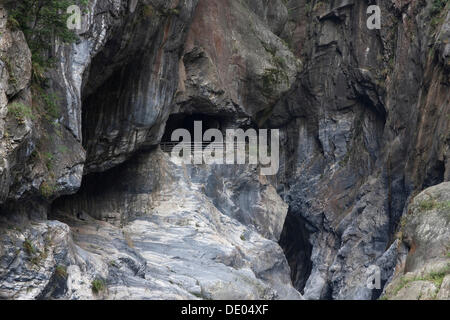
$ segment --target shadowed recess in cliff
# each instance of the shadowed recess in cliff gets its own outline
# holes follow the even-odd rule
[[[177,129],[184,129],[189,132],[191,139],[192,147],[194,147],[195,138],[195,134],[201,134],[201,139],[203,143],[203,149],[211,143],[221,143],[221,141],[216,141],[214,136],[211,141],[203,141],[203,138],[206,132],[211,129],[216,129],[222,132],[224,142],[227,129],[241,129],[245,131],[249,129],[256,129],[256,126],[249,118],[237,119],[231,115],[215,114],[197,112],[195,113],[176,113],[171,115],[167,121],[165,126],[165,130],[161,140],[161,147],[164,152],[171,152],[173,147],[181,142],[182,139],[178,136],[172,141],[172,136]],[[197,124],[198,131],[197,133],[195,129]],[[188,142],[183,140],[184,143]]]
[[[222,130],[227,120],[227,119],[216,116],[210,116],[203,114],[174,114],[169,117],[165,127],[165,131],[162,139],[162,143],[167,143],[172,142],[171,138],[174,131],[178,129],[185,129],[189,131],[193,140],[194,137],[194,128],[195,122],[201,122],[202,134],[209,129],[215,129]]]
[[[158,144],[161,138],[164,123],[172,111],[173,98],[178,86],[179,63],[186,37],[197,1],[186,1],[175,10],[176,1],[154,2],[150,4],[139,2],[135,11],[120,24],[113,26],[102,50],[93,57],[89,72],[84,74],[82,90],[82,121],[83,145],[87,152],[85,172],[98,172],[107,170],[127,160],[133,153],[141,148]]]
[[[131,158],[115,168],[99,173],[90,173],[84,177],[82,187],[76,195],[60,198],[54,202],[50,218],[61,221],[70,226],[75,243],[87,252],[92,252],[108,261],[102,268],[109,290],[117,298],[125,284],[124,297],[149,296],[175,298],[187,299],[200,296],[205,299],[300,299],[300,294],[292,286],[287,262],[278,241],[288,208],[270,185],[260,183],[256,174],[237,166],[210,168],[203,166],[179,166],[171,162],[168,155],[157,148],[135,153]],[[226,203],[238,209],[244,192],[248,198],[257,199],[245,218],[235,210],[223,210],[218,204]],[[205,194],[206,190],[215,191],[215,194]],[[224,184],[210,182],[214,179],[219,180]],[[192,283],[200,288],[192,289]],[[142,293],[142,287],[150,288]],[[162,289],[154,289],[157,284]]]
[[[78,192],[74,195],[64,196],[57,199],[52,204],[51,219],[58,219],[58,215],[62,213],[71,215],[79,220],[84,221],[91,217],[98,220],[103,220],[115,225],[123,225],[127,223],[129,219],[136,216],[123,209],[126,205],[126,200],[122,195],[151,194],[156,188],[153,182],[156,178],[156,174],[145,176],[144,174],[130,177],[134,169],[140,162],[142,156],[152,152],[152,149],[143,151],[139,151],[123,163],[113,168],[103,172],[93,173],[86,174],[83,178],[81,186]]]
[[[309,241],[309,233],[306,228],[304,219],[290,210],[289,209],[279,243],[284,252],[291,270],[292,283],[297,290],[303,294],[306,283],[311,273],[312,267],[311,255],[312,251],[312,247]]]

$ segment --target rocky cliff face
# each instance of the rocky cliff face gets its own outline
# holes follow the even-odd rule
[[[5,1],[0,14],[0,297],[8,299],[303,299],[375,299],[382,295],[388,298],[449,298],[446,267],[449,241],[448,211],[449,149],[449,51],[450,16],[447,1],[376,1],[381,9],[382,29],[370,31],[366,26],[368,1],[248,0],[192,0],[188,1],[130,0],[91,0],[84,4],[82,27],[74,44],[64,44],[56,38],[47,54],[57,62],[45,74],[45,85],[35,83],[36,71],[26,37],[9,17],[13,7]],[[223,128],[278,128],[281,133],[281,167],[276,176],[261,176],[258,166],[176,165],[158,145],[175,128],[187,126],[196,118]],[[367,269],[373,265],[380,267],[382,289],[367,289]]]
[[[402,221],[401,228],[397,237],[402,240],[398,249],[400,253],[393,280],[386,288],[383,298],[392,299],[428,300],[433,299],[439,299],[448,300],[450,289],[450,262],[449,245],[450,241],[448,232],[450,215],[450,209],[449,192],[450,184],[446,182],[427,189],[415,197]]]
[[[289,151],[297,155],[290,159],[291,170],[298,173],[289,181],[287,200],[290,205],[290,214],[301,217],[310,233],[312,270],[303,291],[306,297],[344,299],[352,298],[365,299],[376,298],[380,292],[367,289],[364,283],[366,269],[372,264],[381,267],[383,284],[388,280],[393,266],[394,234],[411,196],[427,187],[448,179],[448,131],[449,98],[446,44],[440,44],[439,39],[448,38],[448,11],[442,10],[439,17],[442,24],[436,25],[430,22],[430,3],[418,2],[380,2],[383,26],[379,32],[373,32],[364,27],[367,3],[355,1],[315,7],[306,19],[307,23],[302,38],[310,45],[303,50],[307,63],[291,93],[275,107],[275,125],[284,125],[287,131]],[[305,262],[290,260],[291,267]]]

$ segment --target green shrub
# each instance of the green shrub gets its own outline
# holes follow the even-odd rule
[[[62,154],[65,154],[69,152],[69,148],[67,146],[63,145],[59,145],[57,148],[58,152]]]
[[[399,291],[410,283],[416,281],[426,281],[433,282],[437,288],[439,290],[446,275],[450,274],[450,264],[447,264],[446,267],[442,268],[443,269],[437,271],[433,271],[423,277],[415,277],[406,279],[405,277],[402,277],[399,282],[398,286],[394,289],[393,294],[394,296],[397,295]]]
[[[450,273],[450,265],[447,265],[447,267],[443,269],[436,272],[431,272],[426,278],[426,280],[432,281],[437,286],[435,287],[440,288],[444,279],[446,275]]]
[[[12,28],[18,28],[23,31],[32,54],[33,80],[39,81],[43,80],[46,69],[53,66],[53,60],[49,55],[49,49],[51,49],[54,37],[65,43],[72,43],[77,40],[76,34],[67,28],[67,19],[71,16],[67,12],[67,8],[75,3],[73,1],[65,0],[23,0],[17,1],[10,5],[9,16],[9,26]],[[87,4],[87,0],[82,0],[82,4]]]
[[[419,203],[419,207],[421,211],[428,211],[434,209],[436,206],[436,204],[434,200],[425,200]]]
[[[446,14],[444,8],[446,7],[448,0],[433,0],[432,5],[430,11],[431,25],[431,29],[435,31],[436,27],[444,21]]]
[[[54,93],[42,93],[42,95],[41,95],[46,113],[47,118],[51,119],[49,118],[57,119],[61,117],[61,111],[59,105],[59,99],[60,99],[58,95]]]
[[[92,290],[94,294],[98,294],[106,289],[106,285],[104,281],[105,280],[99,279],[101,278],[96,278],[96,279],[92,281]]]
[[[46,198],[50,198],[53,195],[55,191],[55,186],[52,184],[47,182],[47,181],[43,181],[40,187],[40,192],[42,196]]]
[[[67,268],[63,266],[59,265],[57,267],[56,265],[55,272],[56,276],[60,278],[65,278],[63,279],[67,278],[68,274],[67,273]]]
[[[169,9],[164,9],[160,10],[160,14],[163,16],[178,16],[180,14],[180,10],[177,8],[167,8]]]
[[[324,2],[320,1],[316,3],[312,10],[313,11],[317,11],[326,7],[326,4]]]
[[[263,83],[263,94],[267,96],[269,96],[273,94],[276,87],[281,84],[283,83],[283,81],[289,82],[289,79],[286,73],[280,68],[281,69],[273,68],[266,68],[262,77]]]
[[[13,104],[8,105],[8,113],[12,115],[16,120],[18,122],[21,124],[25,124],[25,119],[32,119],[34,118],[32,110],[30,107],[22,103],[18,102],[11,103]]]
[[[20,27],[20,23],[14,18],[14,16],[9,15],[8,18],[7,23],[7,27],[11,29],[16,29]]]
[[[52,153],[50,152],[46,152],[42,154],[44,155],[43,156],[45,164],[48,170],[51,171],[53,167],[53,163],[54,157]]]
[[[437,200],[433,199],[429,200],[425,200],[419,203],[420,212],[421,211],[427,211],[435,209],[442,210],[450,210],[450,201],[438,202]]]
[[[156,12],[154,7],[150,4],[144,4],[142,9],[141,16],[143,17],[150,18],[154,16]]]
[[[36,253],[36,249],[35,248],[29,239],[25,239],[25,241],[23,243],[23,247],[25,251],[28,255],[32,255]]]
[[[442,10],[446,5],[448,0],[433,0],[431,9],[430,10],[430,15],[433,16],[440,14]]]

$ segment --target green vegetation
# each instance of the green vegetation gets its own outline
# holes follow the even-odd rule
[[[447,210],[449,210],[450,212],[450,201],[446,201],[438,203],[437,207],[440,209]]]
[[[339,162],[339,166],[341,167],[345,167],[348,163],[351,157],[350,150],[345,154],[345,155]]]
[[[154,16],[156,12],[154,7],[150,4],[144,4],[142,7],[141,16],[145,18],[150,18]]]
[[[36,250],[32,243],[29,239],[25,239],[25,241],[23,243],[23,247],[25,251],[28,255],[32,255],[36,253]]]
[[[12,115],[16,120],[19,124],[24,124],[26,119],[33,119],[33,114],[32,109],[28,106],[20,102],[15,102],[9,105],[8,106],[8,113]]]
[[[407,278],[403,277],[400,279],[400,283],[398,285],[393,291],[392,295],[394,296],[398,294],[398,292],[410,283],[416,281],[426,281],[433,282],[436,287],[437,288],[436,293],[437,294],[439,290],[446,275],[450,274],[450,263],[449,263],[442,269],[438,271],[434,271],[423,277],[419,277]]]
[[[46,198],[50,198],[54,193],[55,191],[55,185],[46,181],[43,181],[40,187],[40,192],[42,196]]]
[[[399,225],[399,229],[397,233],[396,234],[396,238],[401,241],[403,240],[403,236],[404,230],[406,226],[407,222],[407,216],[403,216],[400,221]]]
[[[277,46],[259,39],[262,46],[268,54],[270,54],[273,66],[273,67],[264,69],[264,72],[262,76],[263,91],[263,95],[267,97],[271,97],[274,93],[277,86],[281,84],[285,83],[289,84],[289,77],[285,70],[289,64],[284,56],[279,54]],[[292,49],[292,43],[288,43],[284,40],[282,40],[286,46],[290,49]],[[296,66],[300,68],[300,65]]]
[[[446,5],[448,1],[449,0],[433,0],[431,9],[430,10],[430,15],[433,16],[440,14],[442,10]]]
[[[447,4],[448,0],[433,0],[432,5],[430,11],[431,23],[431,27],[433,31],[434,31],[437,26],[443,22],[446,15],[446,10],[444,10]]]
[[[276,65],[280,68],[285,68],[287,63],[286,62],[284,58],[280,56],[275,56],[273,59]]]
[[[260,42],[264,48],[272,57],[272,61],[275,66],[274,68],[266,68],[262,77],[263,83],[263,94],[270,97],[273,93],[276,85],[283,83],[283,81],[289,82],[289,78],[284,69],[286,67],[286,63],[285,59],[277,54],[277,48],[270,45],[262,41]]]
[[[420,202],[419,204],[419,208],[421,212],[428,211],[436,209],[441,210],[450,210],[450,201],[439,202],[434,199],[430,199],[432,200],[425,200]]]
[[[23,248],[27,255],[30,256],[30,260],[32,264],[37,265],[42,261],[42,260],[47,258],[47,254],[46,249],[44,252],[40,252],[32,243],[29,239],[25,239],[23,243]]]
[[[399,291],[403,288],[409,283],[414,281],[414,278],[410,279],[406,279],[406,278],[402,276],[399,281],[399,282],[398,286],[394,289],[393,293],[392,293],[394,296],[398,294]]]
[[[284,81],[288,81],[286,73],[283,70],[275,68],[267,68],[264,72],[262,79],[263,79],[263,86],[264,94],[269,96],[273,94],[275,86],[282,83]]]
[[[62,154],[65,154],[69,152],[69,148],[67,146],[63,145],[59,145],[57,148],[58,152]]]
[[[419,207],[421,211],[429,211],[435,208],[435,201],[431,200],[425,200],[419,203]]]
[[[45,113],[47,118],[57,119],[61,117],[61,111],[58,103],[60,99],[58,95],[54,93],[41,93],[41,97],[45,111]]]
[[[161,15],[166,16],[171,16],[176,15],[177,17],[180,13],[180,10],[177,8],[171,8],[167,9],[161,10]]]
[[[67,0],[24,0],[15,2],[10,11],[9,19],[8,23],[11,28],[18,28],[23,31],[32,54],[33,79],[39,82],[43,81],[45,71],[53,66],[54,60],[49,55],[49,51],[53,43],[54,37],[65,43],[71,43],[77,40],[76,34],[67,28],[67,21],[70,15],[67,12],[67,8],[75,2]],[[79,4],[86,5],[89,1],[83,0]]]
[[[402,216],[401,220],[400,221],[400,228],[403,230],[406,226],[407,222],[407,218],[406,216]]]
[[[438,288],[440,288],[442,284],[443,280],[447,274],[450,274],[450,264],[446,264],[448,265],[441,270],[435,272],[431,272],[425,279],[425,280],[433,282]]]
[[[180,14],[180,9],[179,7],[173,8],[168,8],[154,7],[153,5],[149,4],[144,4],[141,6],[140,17],[143,18],[152,18],[156,16],[159,17],[164,17],[179,16]]]
[[[43,155],[42,154],[46,166],[49,171],[51,171],[53,167],[53,163],[54,157],[52,153],[48,152],[44,152]]]
[[[96,278],[96,279],[92,281],[92,290],[94,294],[98,294],[102,292],[106,289],[106,285],[104,281],[105,280],[99,279],[101,278]]]
[[[67,273],[67,268],[64,266],[58,265],[57,267],[56,265],[55,272],[56,276],[63,279],[67,278],[68,274]]]
[[[33,107],[37,115],[42,119],[44,119],[50,122],[54,125],[57,125],[54,120],[60,118],[62,114],[60,104],[61,97],[56,93],[50,92],[46,92],[46,90],[40,86],[36,84],[32,85],[33,103]]]
[[[317,2],[315,6],[314,6],[312,10],[313,12],[316,11],[321,10],[319,9],[323,9],[327,6],[326,5],[324,2],[320,1],[318,2]]]
[[[10,60],[9,57],[4,57],[3,60],[5,63],[6,70],[7,70],[9,75],[9,79],[8,81],[10,85],[15,85],[17,82],[16,76]]]

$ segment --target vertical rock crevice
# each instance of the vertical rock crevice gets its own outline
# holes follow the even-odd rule
[[[374,264],[382,269],[382,284],[389,283],[402,242],[413,252],[417,229],[413,220],[403,239],[400,232],[412,197],[425,188],[449,180],[449,117],[448,71],[449,3],[421,2],[378,0],[384,18],[381,30],[368,30],[365,25],[367,1],[256,1],[250,0],[148,1],[90,1],[88,15],[77,43],[72,46],[55,45],[53,55],[60,58],[58,67],[50,72],[54,91],[61,94],[61,114],[42,125],[32,117],[11,116],[18,103],[32,106],[33,100],[30,92],[31,56],[22,33],[8,28],[4,14],[0,11],[0,90],[0,217],[0,297],[29,298],[93,298],[91,282],[99,279],[109,285],[103,296],[120,299],[129,294],[136,298],[154,298],[153,292],[164,292],[166,298],[300,298],[299,290],[309,299],[375,299],[381,292],[367,289],[365,282],[367,267]],[[256,167],[175,166],[157,146],[177,127],[190,128],[194,119],[204,120],[209,128],[235,126],[281,128],[284,172],[273,178],[260,177]],[[447,212],[446,184],[434,190],[430,199],[423,193],[413,208],[418,213],[427,210],[439,214]],[[67,268],[67,286],[75,290],[61,292],[61,267]],[[62,197],[55,201],[49,217],[65,223],[47,220],[48,204],[62,195],[75,193],[82,184],[76,195]],[[441,266],[446,260],[440,252],[432,253]],[[22,77],[13,78],[20,68],[26,71]]]
[[[310,243],[310,233],[307,229],[305,220],[291,211],[288,211],[279,243],[283,250],[290,267],[292,283],[297,290],[303,294],[306,283],[311,273],[312,267],[311,255],[312,253],[312,246]]]

